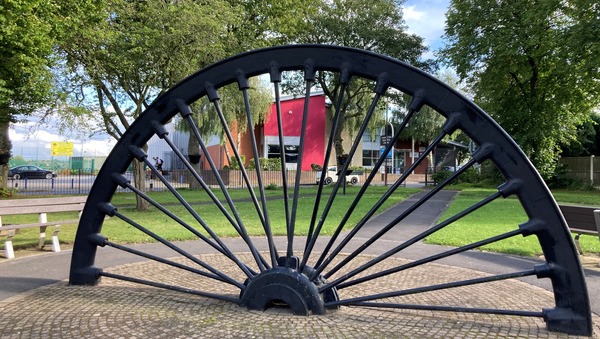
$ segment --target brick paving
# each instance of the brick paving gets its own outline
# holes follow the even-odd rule
[[[375,338],[419,337],[428,338],[451,338],[527,337],[560,338],[569,336],[547,331],[544,321],[540,318],[451,312],[343,307],[323,315],[297,316],[282,308],[273,308],[264,312],[247,310],[233,303],[111,279],[105,277],[97,287],[69,286],[64,281],[27,292],[0,302],[0,315],[3,327],[0,338],[82,338],[97,337],[120,338]],[[552,294],[544,289],[514,279],[505,281],[393,298],[389,302],[498,308],[538,311],[553,304]],[[420,286],[485,276],[483,272],[438,264],[426,264],[419,267],[339,291],[342,300],[354,296]],[[165,283],[176,283],[187,288],[237,295],[237,289],[229,285],[172,269],[156,262],[143,262],[122,265],[105,270],[112,273],[141,277]],[[198,257],[237,279],[244,279],[241,271],[221,255],[207,254]],[[383,269],[407,262],[406,259],[390,258],[375,269]],[[363,254],[348,269],[353,268],[373,257]],[[600,333],[600,319],[594,316],[595,334]],[[247,263],[252,261],[248,254],[240,253],[240,257]],[[182,263],[189,263],[188,259],[172,258]]]

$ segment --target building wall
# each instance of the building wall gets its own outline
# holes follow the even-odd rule
[[[318,164],[322,164],[324,157],[325,146],[326,112],[325,97],[321,95],[311,97],[308,107],[308,118],[304,143],[303,157],[301,167],[302,170],[310,170],[313,163]],[[281,101],[281,110],[283,133],[285,137],[285,143],[289,145],[298,145],[300,139],[304,107],[304,98]],[[266,155],[268,144],[278,144],[278,122],[276,109],[275,105],[272,105],[270,116],[265,121],[263,130],[265,143],[264,142],[263,154]]]

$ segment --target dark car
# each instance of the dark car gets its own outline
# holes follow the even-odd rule
[[[47,179],[51,179],[57,175],[54,172],[40,168],[36,166],[28,165],[24,165],[22,166],[18,166],[10,169],[8,176],[16,180],[21,179],[41,179],[45,178]]]

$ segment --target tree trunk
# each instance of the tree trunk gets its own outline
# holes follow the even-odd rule
[[[345,154],[344,150],[342,134],[344,130],[345,118],[345,112],[341,111],[338,119],[335,133],[334,138],[334,146],[336,159],[337,159]],[[325,168],[329,166],[329,164],[325,164]]]
[[[200,146],[198,140],[191,134],[188,140],[188,156],[191,164],[193,168],[197,173],[201,173],[201,161]],[[189,189],[200,189],[201,187],[200,183],[191,175],[189,177]]]
[[[134,186],[143,192],[147,192],[146,191],[145,173],[143,163],[137,160],[133,160],[133,168]],[[149,208],[149,203],[140,196],[136,194],[136,207],[137,211],[147,211]]]
[[[0,155],[10,155],[11,143],[9,137],[9,121],[0,120]],[[3,158],[4,161],[0,162],[0,189],[7,188],[8,186],[8,172],[9,166],[8,162],[4,163],[3,162],[8,160]]]

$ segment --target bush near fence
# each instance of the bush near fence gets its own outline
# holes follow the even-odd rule
[[[583,183],[592,185],[596,187],[600,187],[600,157],[592,156],[586,157],[565,157],[558,159],[565,176],[578,180]]]

